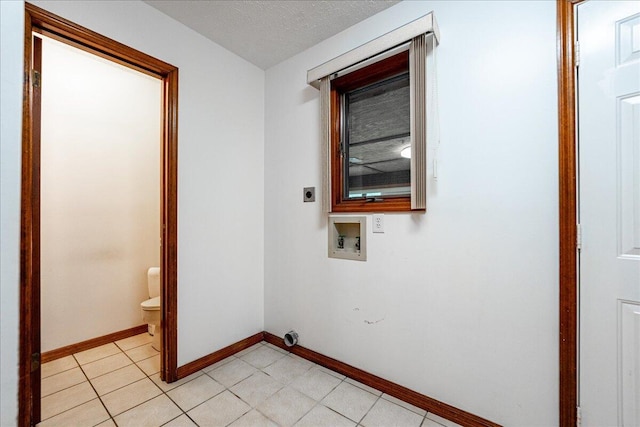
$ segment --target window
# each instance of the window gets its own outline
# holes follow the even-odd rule
[[[332,211],[391,210],[411,210],[410,150],[411,146],[409,55],[407,50],[331,81],[331,153],[333,168],[331,175],[332,185]]]
[[[424,211],[426,207],[426,167],[427,63],[439,38],[437,24],[432,12],[422,17],[341,55],[308,71],[307,82],[320,90],[324,152],[323,205],[327,212],[385,212]]]

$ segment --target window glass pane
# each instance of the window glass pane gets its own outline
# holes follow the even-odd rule
[[[347,93],[344,98],[345,162],[345,194],[349,198],[394,196],[400,195],[405,196],[410,194],[410,159],[401,156],[402,150],[410,145],[410,93],[409,76],[408,72]]]

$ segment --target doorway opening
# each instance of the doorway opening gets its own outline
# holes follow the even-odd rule
[[[159,265],[161,273],[161,318],[162,328],[160,374],[164,381],[171,382],[177,380],[177,134],[178,68],[100,35],[30,4],[25,3],[25,36],[23,116],[21,231],[20,294],[19,426],[31,426],[40,422],[40,367],[41,339],[40,332],[41,314],[40,292],[41,262],[40,254],[41,212],[41,94],[40,74],[42,70],[41,41],[33,35],[39,34],[161,80],[160,229],[161,244]]]
[[[113,333],[141,326],[140,302],[159,295],[159,281],[151,280],[154,289],[148,289],[147,270],[160,266],[160,214],[161,80],[120,65],[35,32],[34,47],[41,44],[43,71],[41,78],[41,155],[40,170],[41,364],[53,359],[51,352],[58,353],[55,358],[83,350],[82,342]],[[66,346],[73,346],[66,353],[62,351]]]

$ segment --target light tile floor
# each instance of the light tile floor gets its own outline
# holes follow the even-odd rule
[[[49,362],[42,366],[42,427],[57,426],[133,426],[137,427],[150,426],[262,426],[339,427],[343,426],[388,427],[393,426],[434,427],[458,425],[284,351],[267,343],[260,343],[174,383],[168,385],[159,379],[159,353],[152,348],[149,334],[142,334]]]

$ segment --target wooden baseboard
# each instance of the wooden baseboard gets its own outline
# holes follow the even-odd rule
[[[500,425],[419,393],[405,387],[384,379],[352,366],[298,345],[291,347],[285,345],[282,338],[264,331],[264,341],[286,350],[296,355],[346,376],[434,414],[465,426],[499,427]]]
[[[263,339],[263,331],[256,334],[208,355],[191,362],[185,365],[178,367],[177,372],[177,380],[188,376],[202,369],[237,353],[262,341]]]
[[[288,351],[296,355],[346,376],[427,411],[462,425],[474,427],[500,427],[500,425],[427,396],[357,368],[301,346],[287,347],[281,338],[266,331],[258,333],[178,368],[176,378],[181,379],[217,362],[235,354],[264,340],[269,343]],[[147,331],[147,324],[88,340],[43,353],[41,357],[41,364],[112,342],[140,334]]]
[[[180,367],[178,367],[177,374],[178,379],[186,377],[202,369],[239,352],[263,340],[296,355],[346,376],[434,414],[464,426],[477,427],[500,427],[500,425],[417,392],[352,366],[298,345],[289,348],[285,345],[282,338],[265,331],[252,336]]]
[[[46,363],[78,352],[83,351],[126,338],[147,332],[148,324],[138,326],[109,334],[56,349],[41,354],[41,363]]]

